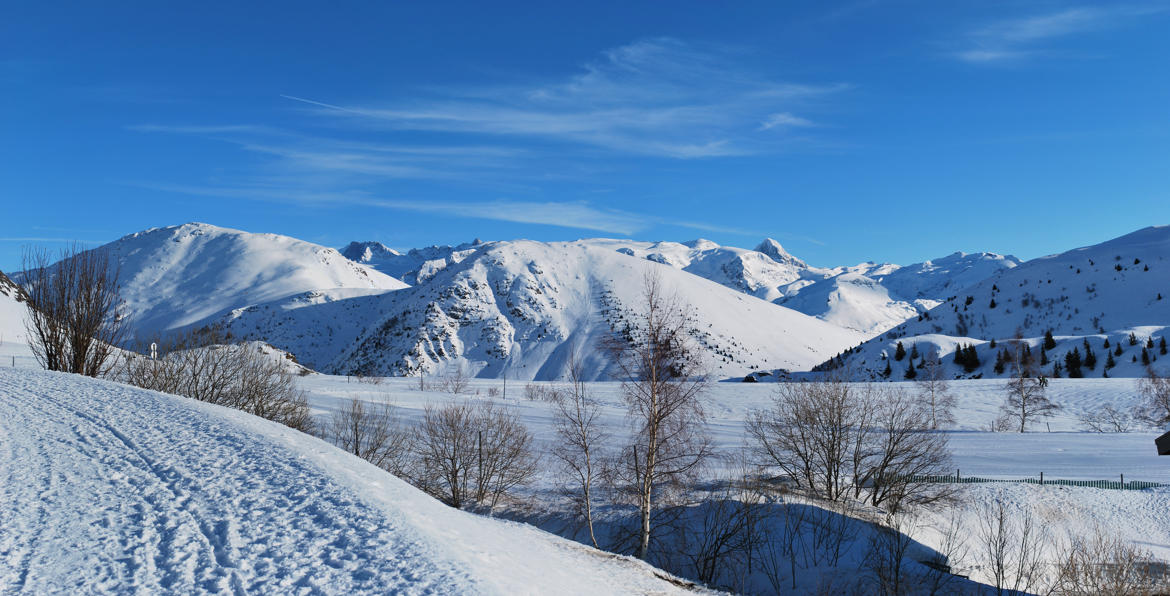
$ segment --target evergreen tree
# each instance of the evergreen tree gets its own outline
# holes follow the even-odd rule
[[[995,339],[994,338],[990,340],[989,346],[991,349],[995,349],[997,347],[997,343]]]
[[[1090,346],[1086,343],[1086,347],[1083,365],[1090,370],[1094,370],[1097,359]]]
[[[954,353],[954,362],[959,365],[962,365],[964,361],[964,344],[958,344]]]
[[[1148,366],[1150,363],[1150,357],[1147,348],[1143,348],[1141,354],[1141,361],[1144,366]]]
[[[1067,352],[1065,358],[1065,367],[1069,378],[1082,378],[1083,374],[1081,369],[1082,361],[1080,353],[1078,348],[1074,348],[1071,352]]]
[[[1167,354],[1167,342],[1164,336],[1160,339],[1159,346],[1159,352],[1162,356]]]
[[[969,373],[974,371],[980,366],[980,362],[976,348],[974,344],[969,344],[964,353],[964,360],[963,364],[965,371]]]
[[[1052,333],[1052,329],[1045,332],[1043,347],[1047,350],[1051,350],[1056,347],[1056,343]]]
[[[916,344],[915,343],[912,347],[910,354],[911,359],[919,359],[920,355]]]
[[[906,356],[906,352],[902,342],[900,340],[896,346],[895,354],[894,357],[896,361],[900,361]]]
[[[1049,359],[1046,351],[1042,346],[1041,351],[1040,362],[1041,366],[1045,366],[1049,363]]]
[[[1052,378],[1061,378],[1062,372],[1061,366],[1059,360],[1053,363],[1053,367]]]
[[[1107,359],[1105,365],[1105,370],[1111,369],[1116,366],[1116,362],[1112,353],[1107,351]]]
[[[989,308],[993,309],[997,306],[996,302],[994,298],[990,299]]]
[[[916,378],[917,374],[914,364],[913,360],[910,360],[907,368],[903,377],[908,380],[912,380]]]
[[[1114,353],[1117,356],[1121,356],[1123,352],[1121,341],[1117,343]]]
[[[1003,351],[996,353],[996,360],[993,369],[996,374],[1002,374],[1004,371],[1005,359],[1005,355]]]
[[[884,378],[889,378],[892,373],[892,369],[889,361],[887,358],[885,368],[882,374]]]
[[[1111,346],[1108,338],[1105,338],[1103,345],[1103,346],[1107,351]]]
[[[1147,340],[1146,347],[1148,349],[1152,350],[1155,346],[1152,336],[1149,336]]]
[[[1138,344],[1138,340],[1136,336],[1132,331],[1129,336],[1128,341],[1130,346],[1134,346]]]

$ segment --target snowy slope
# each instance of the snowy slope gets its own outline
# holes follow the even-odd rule
[[[892,264],[864,263],[854,266],[829,269],[809,269],[804,274],[804,280],[782,289],[784,296],[778,303],[841,326],[861,331],[871,336],[879,334],[935,306],[965,288],[1004,270],[1018,266],[1018,258],[991,253],[965,253],[957,252],[945,257],[905,266]]]
[[[109,249],[120,266],[123,298],[133,326],[140,332],[171,329],[202,322],[227,310],[279,299],[308,291],[338,288],[385,291],[401,289],[405,284],[377,271],[350,261],[333,249],[274,234],[255,234],[198,223],[190,223],[179,226],[153,229],[128,235],[101,248]]]
[[[428,270],[426,282],[398,292],[347,299],[324,299],[318,304],[279,302],[234,312],[229,319],[234,333],[264,340],[297,355],[298,360],[320,370],[342,373],[415,375],[420,369],[430,374],[463,364],[469,373],[489,377],[552,379],[562,377],[568,353],[576,348],[587,358],[587,368],[595,378],[606,378],[608,361],[596,346],[638,304],[644,272],[650,267],[660,273],[665,285],[693,307],[696,323],[692,334],[703,349],[710,372],[718,377],[742,375],[756,368],[804,369],[844,348],[859,343],[861,335],[747,295],[678,269],[619,252],[605,242],[587,241],[556,243],[516,241],[484,243],[450,253],[441,266]]]
[[[644,242],[631,240],[588,239],[577,242],[592,247],[609,250],[673,267],[731,288],[872,336],[882,332],[936,305],[959,290],[1018,263],[1015,258],[988,253],[955,253],[943,258],[907,266],[868,263],[847,267],[822,268],[812,267],[790,254],[774,239],[766,239],[752,250],[720,245],[703,239],[686,242]],[[433,246],[400,254],[376,242],[354,242],[342,249],[342,253],[356,262],[366,264],[412,285],[426,283],[439,271],[466,258],[486,246],[478,241],[453,247]]]
[[[1145,370],[1139,361],[1141,346],[1129,346],[1128,335],[1133,332],[1144,343],[1150,336],[1160,339],[1170,322],[1170,225],[1146,228],[1106,242],[1032,260],[1003,271],[970,287],[920,317],[914,318],[867,343],[848,359],[851,370],[871,374],[884,366],[881,353],[892,354],[896,341],[902,341],[908,351],[916,342],[924,353],[929,345],[938,346],[945,357],[957,342],[983,345],[993,339],[1003,342],[1020,330],[1036,351],[1045,332],[1051,329],[1059,343],[1052,355],[1061,357],[1076,346],[1082,351],[1086,337],[1101,363],[1106,359],[1104,343],[1107,338],[1114,349],[1122,341],[1124,354],[1116,357],[1119,366],[1108,374],[1115,376],[1140,376]],[[982,367],[970,374],[989,376],[995,357],[990,349],[979,348]],[[1099,364],[1092,376],[1101,376],[1103,367]]]
[[[25,324],[26,307],[21,298],[21,289],[9,278],[0,271],[0,343],[27,344]]]
[[[0,544],[0,593],[109,593],[520,594],[676,593],[683,590],[640,562],[595,551],[528,526],[478,516],[448,508],[378,468],[311,437],[255,417],[190,400],[75,376],[24,370],[0,369]]]

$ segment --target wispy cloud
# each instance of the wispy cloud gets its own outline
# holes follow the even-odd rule
[[[711,232],[749,236],[763,236],[762,232],[688,221],[598,206],[586,201],[528,201],[504,199],[485,201],[457,201],[387,198],[360,191],[330,192],[263,186],[231,187],[164,185],[145,183],[132,183],[135,187],[202,197],[214,197],[311,206],[327,206],[341,203],[360,206],[454,217],[552,226],[626,235],[633,235],[655,226],[672,226]]]
[[[1118,3],[1114,4],[1070,8],[1055,12],[999,21],[973,29],[964,37],[967,47],[954,53],[955,58],[972,63],[987,63],[1011,61],[1042,55],[1050,55],[1054,52],[1045,43],[1072,36],[1121,26],[1139,17],[1167,11],[1165,4],[1137,5]]]
[[[671,39],[652,39],[609,50],[597,60],[583,66],[581,72],[561,80],[509,86],[439,90],[431,97],[353,105],[289,95],[283,97],[312,106],[323,115],[353,118],[388,129],[468,134],[510,139],[522,137],[596,147],[619,152],[685,159],[741,155],[766,151],[775,141],[774,136],[761,138],[754,134],[777,125],[808,125],[811,121],[790,112],[848,88],[842,84],[806,84],[775,80],[743,67],[733,51],[716,47],[696,47]],[[760,128],[778,115],[788,119]]]

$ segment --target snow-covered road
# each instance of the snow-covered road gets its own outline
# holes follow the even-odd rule
[[[445,507],[397,479],[314,438],[244,414],[184,399],[69,375],[0,368],[0,593],[408,593],[662,593],[678,589],[638,562],[608,556],[523,525],[479,517]]]

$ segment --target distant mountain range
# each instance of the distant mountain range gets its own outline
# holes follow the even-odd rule
[[[193,223],[134,233],[107,245],[120,267],[126,313],[140,335],[221,322],[240,337],[264,341],[294,354],[302,363],[324,372],[377,375],[439,374],[457,367],[484,378],[551,379],[562,377],[570,352],[582,354],[594,379],[609,378],[610,364],[597,342],[627,321],[638,304],[643,274],[651,269],[692,308],[693,336],[713,377],[732,378],[755,370],[843,368],[860,378],[882,378],[889,361],[892,378],[902,378],[907,361],[891,361],[898,340],[921,355],[933,349],[946,357],[957,346],[1009,339],[1018,330],[1035,340],[1051,329],[1069,347],[1089,336],[1153,335],[1170,322],[1170,288],[1170,230],[1149,228],[1103,244],[1022,263],[1014,257],[988,253],[959,253],[907,266],[873,263],[827,268],[809,266],[769,238],[752,249],[722,246],[702,239],[684,243],[594,239],[569,242],[495,241],[397,251],[377,242],[353,242],[338,251],[280,235],[252,233]],[[987,359],[971,372],[951,362],[948,370],[955,376],[993,375]],[[1137,375],[1142,370],[1130,354],[1112,370],[1119,375]]]

